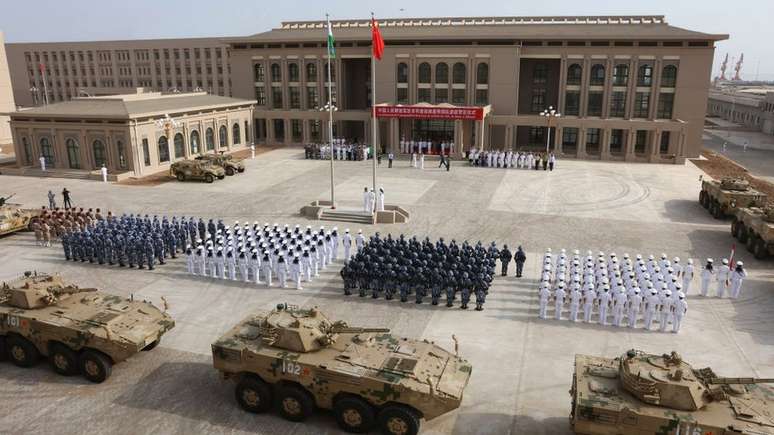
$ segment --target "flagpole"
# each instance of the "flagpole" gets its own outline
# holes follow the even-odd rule
[[[333,141],[334,143],[333,134],[333,113],[332,90],[331,63],[331,47],[328,47],[327,77],[328,97],[328,107],[329,119],[328,123],[329,131],[329,142],[330,164],[331,192],[331,208],[335,210],[334,179],[334,170]],[[326,12],[326,22],[328,26],[330,30],[330,23],[329,16]],[[331,45],[329,41],[327,45]]]
[[[373,187],[374,195],[377,195],[376,184],[376,169],[377,161],[376,152],[377,134],[376,103],[376,94],[375,71],[376,67],[374,50],[372,46],[371,55],[372,95],[372,157],[372,161]],[[372,20],[375,18],[372,12]]]

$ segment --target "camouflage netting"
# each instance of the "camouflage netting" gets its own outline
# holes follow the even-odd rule
[[[748,190],[750,187],[750,183],[746,179],[730,177],[724,177],[721,181],[721,188],[725,190],[744,191]]]

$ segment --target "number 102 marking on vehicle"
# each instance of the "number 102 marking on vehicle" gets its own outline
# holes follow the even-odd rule
[[[293,375],[298,376],[301,374],[301,367],[299,364],[292,361],[283,359],[281,367],[282,372]]]

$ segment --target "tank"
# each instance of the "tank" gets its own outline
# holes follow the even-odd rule
[[[175,326],[170,316],[147,301],[136,301],[100,292],[93,288],[81,288],[55,275],[35,274],[26,272],[24,276],[2,284],[0,291],[0,350],[17,366],[30,367],[36,364],[41,357],[47,357],[54,371],[65,376],[80,374],[90,381],[100,383],[109,378],[114,364],[121,362],[142,351],[150,350],[156,347],[165,333]]]
[[[28,230],[30,229],[30,225],[36,218],[40,216],[40,210],[26,209],[22,208],[19,204],[6,203],[2,206],[0,206],[0,236],[11,233]]]
[[[242,159],[235,158],[231,155],[227,155],[222,153],[220,154],[203,154],[196,157],[197,160],[208,161],[213,164],[224,168],[225,174],[228,176],[232,176],[238,173],[244,173],[245,167]]]
[[[774,379],[740,378],[720,378],[709,368],[695,369],[676,352],[661,355],[649,354],[635,350],[631,350],[614,359],[585,355],[576,355],[572,387],[570,393],[572,400],[570,420],[576,434],[591,435],[644,434],[686,435],[774,434],[774,390],[766,383],[773,383]]]
[[[731,227],[731,232],[734,237],[746,245],[747,249],[758,259],[763,259],[774,254],[774,205],[762,208],[756,207],[747,207],[738,209],[735,214]]]
[[[316,308],[306,309],[280,304],[274,311],[248,316],[214,343],[212,349],[214,367],[226,378],[236,380],[236,400],[244,410],[256,413],[267,411],[275,404],[280,414],[291,421],[303,421],[317,408],[332,410],[340,427],[348,432],[365,432],[378,425],[384,434],[417,434],[421,419],[430,420],[459,407],[472,370],[470,363],[430,342],[397,337],[390,334],[388,329],[349,327],[344,321],[332,321]]]
[[[170,165],[170,175],[174,177],[179,181],[194,180],[201,180],[211,184],[216,178],[221,179],[225,178],[225,170],[220,166],[215,165],[208,161],[198,160],[181,160]]]
[[[753,207],[766,205],[767,199],[767,195],[752,188],[747,180],[739,178],[725,177],[719,181],[710,179],[706,179],[702,181],[702,189],[699,196],[699,202],[704,208],[708,209],[711,215],[717,219],[720,219],[734,214],[737,209],[745,207]]]

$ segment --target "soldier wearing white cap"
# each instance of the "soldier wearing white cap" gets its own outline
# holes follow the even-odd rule
[[[728,288],[730,271],[728,259],[722,259],[722,264],[717,273],[716,279],[717,285],[717,297],[722,298],[726,290]]]

